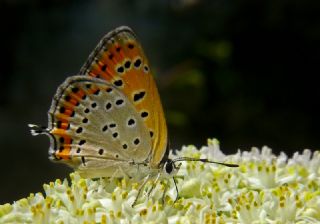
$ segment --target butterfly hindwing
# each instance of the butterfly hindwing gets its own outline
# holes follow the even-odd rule
[[[110,32],[102,39],[85,64],[81,69],[80,74],[106,80],[118,88],[127,98],[131,102],[135,109],[142,119],[152,140],[150,149],[151,153],[151,157],[149,162],[151,167],[158,167],[165,153],[167,145],[167,130],[166,123],[160,99],[157,88],[150,69],[149,64],[140,44],[137,40],[132,30],[127,27],[120,27]]]
[[[67,79],[59,88],[55,96],[49,112],[49,134],[51,138],[50,154],[52,155],[52,159],[59,160],[70,165],[76,169],[89,170],[108,168],[115,170],[118,163],[144,162],[150,155],[151,139],[143,120],[133,105],[121,91],[111,84],[103,80],[90,77],[78,76],[74,76]],[[107,172],[104,176],[108,176]]]

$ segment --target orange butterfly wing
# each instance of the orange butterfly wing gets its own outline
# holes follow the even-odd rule
[[[98,78],[104,79],[111,83],[123,92],[133,104],[143,119],[146,127],[149,131],[152,143],[152,149],[150,149],[150,166],[153,168],[158,168],[160,163],[164,156],[167,146],[167,128],[164,114],[158,91],[152,74],[150,70],[148,61],[141,46],[137,40],[132,30],[128,27],[119,27],[105,35],[90,56],[80,71],[80,75],[87,75]]]

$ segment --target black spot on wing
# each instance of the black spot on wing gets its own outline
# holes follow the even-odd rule
[[[143,99],[146,93],[145,91],[142,91],[138,93],[135,93],[133,98],[134,100],[134,102],[136,102]]]

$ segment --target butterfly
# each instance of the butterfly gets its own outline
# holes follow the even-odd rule
[[[157,180],[161,177],[174,177],[181,165],[176,163],[180,161],[195,161],[215,163],[233,167],[238,165],[215,162],[204,159],[199,159],[184,157],[172,159],[168,158],[169,153],[167,125],[156,84],[151,71],[149,63],[133,31],[129,27],[123,26],[115,29],[104,36],[81,69],[78,75],[69,77],[59,87],[54,97],[48,113],[48,128],[30,124],[32,135],[44,134],[49,135],[50,141],[49,156],[50,160],[64,163],[74,168],[84,178],[111,177],[122,177],[126,176],[140,180],[143,180],[138,193],[137,199],[143,186],[151,179]]]

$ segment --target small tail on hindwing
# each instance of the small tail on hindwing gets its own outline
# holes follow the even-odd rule
[[[43,127],[36,125],[32,124],[28,124],[28,125],[30,129],[31,134],[34,136],[36,136],[42,134],[49,134],[49,129],[45,127]]]

